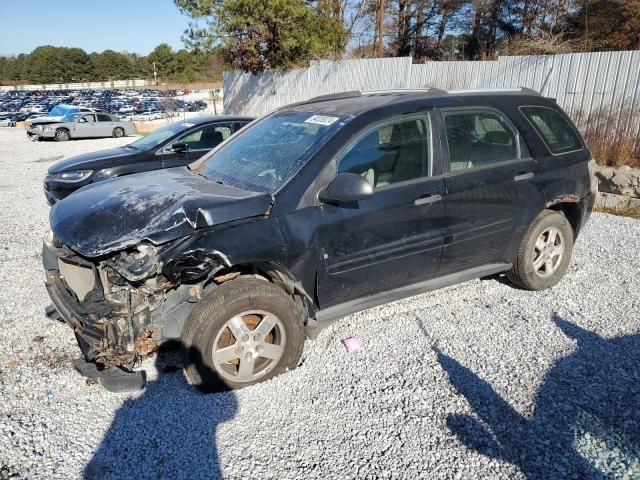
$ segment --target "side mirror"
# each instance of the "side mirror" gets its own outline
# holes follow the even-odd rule
[[[345,172],[337,175],[323,191],[319,195],[319,200],[325,203],[332,203],[336,204],[345,203],[349,203],[367,199],[373,194],[373,187],[365,178],[358,174]]]
[[[188,151],[189,150],[189,146],[187,143],[183,142],[177,142],[172,145],[171,150],[172,150],[177,153],[183,153]]]

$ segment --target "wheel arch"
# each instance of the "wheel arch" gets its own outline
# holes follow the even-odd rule
[[[301,283],[289,269],[282,265],[276,262],[264,261],[256,261],[254,262],[246,262],[235,264],[216,273],[213,279],[214,282],[221,283],[232,280],[240,275],[248,275],[261,276],[282,289],[287,293],[291,295],[299,295],[313,304],[313,297],[304,288]]]
[[[559,212],[565,216],[571,225],[574,235],[574,239],[578,237],[582,223],[583,209],[581,203],[582,199],[580,197],[573,195],[567,195],[565,196],[559,197],[549,202],[545,205],[545,209]]]
[[[71,138],[72,138],[71,132],[69,128],[67,127],[57,127],[55,131],[56,133],[61,130],[66,131],[70,139]]]

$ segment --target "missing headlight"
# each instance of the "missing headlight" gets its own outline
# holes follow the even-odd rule
[[[155,247],[148,245],[138,245],[134,251],[121,252],[104,263],[112,268],[125,278],[131,282],[138,282],[150,277],[158,272],[159,266],[159,261],[157,257]]]

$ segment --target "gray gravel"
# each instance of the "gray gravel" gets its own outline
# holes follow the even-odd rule
[[[256,478],[640,478],[640,221],[595,213],[576,246],[574,266],[559,286],[537,294],[518,290],[499,280],[474,281],[352,315],[324,331],[316,341],[307,343],[299,369],[273,380],[238,392],[206,396],[189,389],[173,355],[161,355],[144,361],[150,378],[147,390],[138,394],[111,394],[74,373],[68,362],[79,353],[69,327],[46,320],[42,312],[48,302],[40,262],[40,240],[47,227],[47,208],[39,184],[48,166],[61,157],[126,143],[132,139],[85,140],[66,143],[29,143],[21,130],[0,130],[0,221],[0,478],[14,474],[21,478]],[[364,351],[347,354],[339,340],[351,335],[363,337]]]

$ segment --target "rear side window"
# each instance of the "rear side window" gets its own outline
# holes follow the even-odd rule
[[[423,177],[430,175],[430,166],[429,143],[430,139],[429,124],[425,117],[415,118],[404,120],[397,120],[380,125],[364,133],[346,152],[338,162],[338,173],[347,172],[362,175],[374,187],[378,188],[391,184]]]
[[[111,122],[112,120],[111,116],[110,115],[102,114],[97,114],[98,120],[100,122]]]
[[[462,110],[443,111],[446,133],[449,150],[450,170],[454,171],[472,168],[488,164],[517,159],[519,157],[518,138],[515,129],[504,115],[494,110],[482,109]]]
[[[530,107],[520,107],[521,112],[525,115],[541,137],[548,148],[555,155],[566,153],[582,149],[582,144],[577,133],[564,116],[553,109],[544,107]]]

